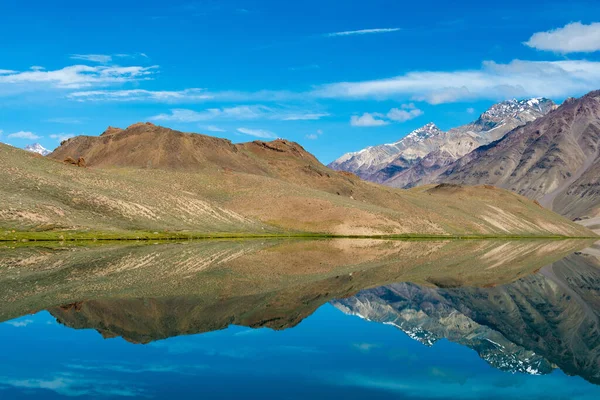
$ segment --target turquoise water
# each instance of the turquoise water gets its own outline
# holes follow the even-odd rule
[[[600,399],[600,246],[571,253],[582,246],[561,241],[467,241],[463,242],[339,241],[213,241],[156,245],[109,245],[101,247],[30,247],[0,249],[0,397],[4,399],[331,399]]]
[[[0,324],[0,349],[2,356],[0,367],[0,399],[48,398],[154,398],[158,399],[239,398],[368,398],[449,399],[453,398],[600,399],[600,387],[575,376],[567,376],[558,369],[544,376],[503,372],[491,366],[470,348],[442,339],[429,348],[393,326],[346,315],[327,303],[295,327],[281,331],[233,326],[224,330],[161,340],[144,345],[130,343],[120,338],[104,339],[95,330],[75,330],[61,325],[47,312],[26,316]]]

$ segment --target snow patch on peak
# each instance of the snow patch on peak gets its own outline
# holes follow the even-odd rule
[[[443,133],[433,122],[430,122],[422,127],[415,130],[410,133],[407,137],[415,138],[416,137],[424,139]]]
[[[34,153],[41,154],[39,155],[45,156],[51,153],[51,151],[45,148],[38,143],[34,143],[29,145],[25,146],[24,150]]]

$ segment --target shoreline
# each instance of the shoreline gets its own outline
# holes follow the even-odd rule
[[[66,231],[40,232],[18,231],[6,231],[0,231],[0,243],[19,242],[61,242],[84,241],[156,241],[234,239],[363,239],[396,240],[478,240],[493,239],[516,240],[529,239],[562,240],[578,239],[583,240],[600,239],[600,236],[574,236],[552,235],[486,235],[466,234],[444,235],[422,234],[415,233],[405,234],[375,235],[342,235],[319,233],[303,233],[305,232],[263,234],[251,233],[209,233],[187,232],[117,232],[95,231],[88,232]]]

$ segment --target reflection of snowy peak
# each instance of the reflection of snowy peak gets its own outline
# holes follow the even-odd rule
[[[430,123],[410,133],[398,142],[370,147],[354,153],[348,153],[328,165],[333,169],[344,170],[355,173],[365,179],[397,187],[410,187],[416,184],[429,183],[444,171],[444,167],[481,146],[499,139],[516,127],[539,118],[556,107],[551,100],[540,98],[521,100],[511,100],[493,105],[474,122],[443,132],[435,124]]]
[[[500,333],[488,327],[479,324],[457,310],[433,289],[424,288],[408,283],[400,283],[365,291],[351,298],[333,301],[333,305],[345,313],[359,316],[367,320],[397,327],[413,339],[427,346],[432,346],[439,340],[445,338],[451,341],[470,347],[491,365],[503,371],[536,374],[549,373],[554,368],[546,359],[510,341]]]
[[[358,314],[369,320],[396,326],[418,341],[429,346],[442,338],[470,347],[491,365],[505,371],[533,374],[545,374],[557,367],[568,375],[578,375],[595,384],[600,384],[600,257],[594,256],[600,254],[596,246],[586,251],[589,255],[575,253],[562,260],[544,268],[538,273],[501,286],[481,288],[465,287],[439,288],[424,287],[408,283],[394,284],[360,292],[355,296],[331,302],[335,306],[348,314]]]

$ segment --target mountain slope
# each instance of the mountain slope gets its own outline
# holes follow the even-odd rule
[[[600,215],[600,136],[600,91],[595,91],[579,99],[570,99],[553,112],[525,126],[515,129],[498,141],[478,149],[455,162],[437,181],[470,184],[490,184],[509,189],[528,197],[539,200],[541,204],[571,218],[582,217],[595,217]]]
[[[431,123],[411,133],[403,139],[395,143],[371,147],[355,153],[348,153],[329,165],[332,169],[343,170],[355,173],[365,179],[394,187],[410,187],[420,184],[430,183],[454,161],[475,149],[498,139],[514,128],[536,119],[552,110],[556,106],[551,100],[545,99],[518,100],[505,101],[494,105],[472,123],[444,132]]]
[[[0,226],[11,229],[55,230],[59,229],[171,231],[253,233],[298,231],[327,234],[353,235],[398,234],[456,235],[548,235],[589,236],[590,232],[518,195],[494,188],[429,187],[419,191],[402,191],[362,181],[353,175],[328,169],[296,143],[281,140],[235,144],[225,140],[202,135],[179,132],[149,124],[137,124],[124,130],[113,129],[98,137],[76,137],[65,142],[47,158],[34,157],[29,153],[7,146],[0,147]],[[75,161],[88,169],[70,165]]]

